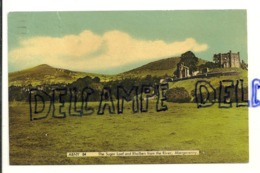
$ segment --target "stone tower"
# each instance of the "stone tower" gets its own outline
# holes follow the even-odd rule
[[[218,64],[219,67],[222,68],[235,67],[240,68],[240,55],[239,51],[238,53],[232,53],[230,50],[228,53],[224,53],[214,54],[213,60],[214,60],[216,64]]]

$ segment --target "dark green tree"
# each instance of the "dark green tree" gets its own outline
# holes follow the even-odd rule
[[[179,63],[177,64],[177,68],[174,72],[174,75],[179,76],[178,72],[178,68],[182,62],[185,66],[189,67],[189,72],[191,76],[192,72],[197,71],[198,69],[197,65],[198,65],[199,60],[198,59],[192,51],[188,51],[184,53],[183,53],[180,58],[181,58]]]
[[[100,78],[98,77],[94,77],[93,80],[93,82],[98,83],[100,83]]]

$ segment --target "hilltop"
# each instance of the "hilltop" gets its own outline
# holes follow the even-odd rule
[[[108,76],[105,75],[95,74],[92,73],[78,72],[65,69],[57,68],[50,66],[46,64],[42,64],[35,67],[15,72],[9,73],[9,86],[13,85],[17,86],[33,84],[31,85],[38,85],[46,83],[50,84],[63,83],[71,83],[75,81],[80,78],[82,78],[86,76],[95,77],[99,77],[103,79],[104,79]]]

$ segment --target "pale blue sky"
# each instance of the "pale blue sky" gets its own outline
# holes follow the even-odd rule
[[[99,12],[31,12],[9,13],[8,18],[8,38],[9,52],[23,46],[18,42],[25,39],[41,36],[42,37],[62,37],[68,35],[76,35],[85,30],[89,30],[98,35],[101,35],[109,31],[116,30],[126,33],[137,40],[145,40],[149,41],[158,40],[162,40],[166,43],[170,43],[184,40],[188,38],[194,38],[198,44],[207,44],[207,50],[199,51],[195,54],[200,58],[212,61],[213,53],[227,52],[231,50],[235,52],[239,51],[243,60],[247,61],[247,37],[246,14],[246,10],[212,10],[210,11],[131,11]],[[151,61],[151,59],[141,59],[137,61],[111,68],[92,70],[90,72],[113,74],[117,73],[137,67]],[[15,71],[29,67],[16,65],[11,61],[9,61],[9,71]],[[162,57],[154,57],[154,59],[158,59]],[[89,72],[87,67],[85,71]],[[72,68],[72,70],[77,70]]]

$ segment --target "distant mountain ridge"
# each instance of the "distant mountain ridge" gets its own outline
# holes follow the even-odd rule
[[[80,78],[87,76],[87,75],[91,77],[99,76],[100,75],[89,73],[72,71],[67,69],[55,68],[49,65],[45,64],[42,64],[35,67],[15,72],[9,73],[9,86],[12,85],[20,86],[23,85],[30,85],[28,84],[37,85],[46,83],[50,84],[59,83],[70,83]]]
[[[140,67],[115,75],[111,75],[99,74],[83,72],[78,72],[65,69],[57,68],[51,66],[46,64],[42,64],[35,67],[15,72],[9,73],[9,86],[13,85],[18,86],[27,85],[32,84],[33,86],[42,84],[47,83],[47,84],[64,83],[71,83],[75,81],[80,78],[87,76],[93,77],[98,77],[102,80],[100,81],[119,80],[125,78],[143,78],[148,75],[160,77],[168,76],[172,76],[174,71],[177,67],[178,62],[180,61],[180,57],[173,57],[154,61]],[[205,60],[199,59],[199,65],[205,63]]]

